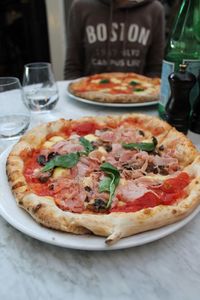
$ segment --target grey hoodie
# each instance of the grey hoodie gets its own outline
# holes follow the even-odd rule
[[[164,10],[162,4],[156,0],[130,0],[123,4],[117,4],[117,1],[107,0],[74,0],[70,9],[67,37],[67,51],[64,71],[65,79],[72,79],[97,73],[108,72],[134,72],[154,77],[160,75],[164,46]]]

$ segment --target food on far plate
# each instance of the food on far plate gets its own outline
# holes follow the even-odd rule
[[[193,144],[182,134],[163,121],[155,117],[142,114],[129,114],[118,116],[96,117],[82,118],[78,120],[60,120],[42,125],[26,133],[12,149],[7,160],[7,174],[10,185],[19,206],[23,208],[38,222],[47,227],[76,234],[92,234],[106,237],[106,243],[111,244],[122,238],[170,224],[183,219],[199,205],[200,199],[200,155]]]
[[[151,78],[141,75],[134,73],[122,73],[119,72],[115,73],[107,73],[97,74],[75,80],[70,83],[68,87],[68,91],[75,96],[94,101],[98,102],[111,103],[139,103],[155,101],[159,99],[160,89],[160,78]]]

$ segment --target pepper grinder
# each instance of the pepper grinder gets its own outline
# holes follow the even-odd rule
[[[167,103],[166,108],[166,118],[167,122],[177,129],[177,130],[187,134],[189,127],[189,120],[191,108],[190,102],[189,100],[190,92],[196,82],[196,77],[191,73],[186,71],[187,65],[185,64],[179,64],[179,71],[171,73],[168,78],[171,90],[171,94]]]
[[[197,78],[199,89],[199,94],[196,99],[193,106],[190,122],[190,130],[196,133],[199,133],[200,135],[200,71],[199,69],[199,74]]]

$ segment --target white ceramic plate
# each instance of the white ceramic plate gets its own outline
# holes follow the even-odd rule
[[[98,106],[116,107],[137,107],[150,106],[158,104],[158,100],[149,102],[137,103],[105,103],[94,101],[89,100],[76,96],[69,92],[68,87],[67,88],[67,95],[74,100],[84,103],[90,104]],[[81,78],[74,80],[68,83],[70,84],[70,83],[80,79]]]
[[[17,206],[14,198],[9,187],[6,175],[5,166],[7,156],[11,149],[9,148],[0,155],[0,212],[2,216],[7,222],[20,231],[35,239],[55,245],[68,248],[84,250],[111,250],[127,248],[142,245],[162,238],[176,231],[184,226],[196,216],[200,210],[200,206],[191,214],[183,220],[180,221],[171,225],[166,226],[159,229],[153,230],[122,239],[112,246],[106,246],[104,238],[91,235],[76,235],[60,232],[43,227],[34,221],[29,214]]]

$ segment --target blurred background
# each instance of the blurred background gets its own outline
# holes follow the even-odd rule
[[[66,41],[66,32],[69,8],[73,0],[0,0],[0,76],[15,76],[21,79],[24,64],[32,62],[47,61],[52,63],[56,79],[57,80],[63,80],[63,69],[65,57]],[[165,8],[166,22],[166,41],[169,34],[178,5],[182,1],[178,0],[160,0],[163,4]]]

